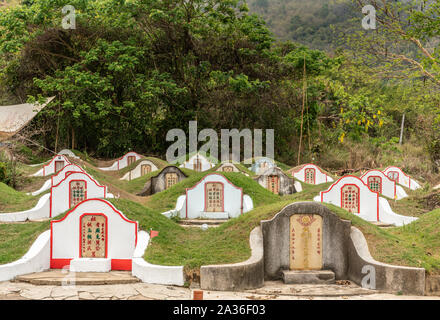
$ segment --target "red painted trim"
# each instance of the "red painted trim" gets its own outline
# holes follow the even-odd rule
[[[362,175],[361,178],[362,179],[370,173],[379,174],[380,176],[378,177],[382,177],[382,184],[385,178],[389,183],[393,183],[394,187],[394,196],[395,198],[397,194],[396,187],[396,182],[392,180],[382,171],[374,169],[370,170],[369,170]],[[381,187],[381,194],[383,189]]]
[[[377,221],[379,222],[380,221],[379,216],[379,195],[377,198]]]
[[[111,270],[127,271],[131,271],[132,269],[132,259],[111,259]]]
[[[358,212],[355,212],[359,214],[360,212],[360,188],[356,184],[352,184],[348,183],[350,184],[344,184],[340,189],[340,207],[346,210],[343,206],[342,204],[343,202],[343,188],[347,186],[352,186],[356,188],[358,190],[357,195],[357,202]]]
[[[51,220],[50,225],[50,261],[54,260],[53,259],[53,244],[52,246],[53,242],[53,225]]]
[[[287,172],[293,176],[294,173],[297,173],[303,169],[305,165],[300,165],[298,169],[294,170],[294,168],[289,169]]]
[[[365,182],[358,177],[353,175],[345,175],[340,178],[330,186],[328,190],[324,191],[322,191],[322,193],[326,193],[330,192],[331,189],[341,181],[341,180],[349,177],[354,178],[358,180],[365,186],[369,189]],[[375,192],[375,193],[379,194],[376,192]],[[374,192],[373,190],[372,192]]]
[[[398,171],[388,171],[387,175],[391,180],[397,182],[395,183],[400,183],[400,175]],[[396,176],[396,175],[398,176],[394,179],[391,178],[390,175],[392,176]]]
[[[131,223],[133,223],[135,227],[135,247],[136,249],[138,238],[138,222],[127,219],[122,213],[118,210],[108,201],[102,199],[94,198],[92,199],[88,199],[80,203],[74,208],[69,211],[62,219],[56,220],[52,220],[50,223],[51,232],[50,239],[50,257],[51,261],[55,259],[52,258],[53,254],[53,224],[62,222],[83,203],[87,201],[99,201],[103,202],[107,205],[125,221]],[[60,260],[64,260],[66,259],[62,259]]]
[[[409,179],[409,188],[411,184],[411,178],[412,180],[411,176],[407,175],[401,168],[394,166],[390,166],[388,167],[381,172],[385,172],[383,173],[387,175],[387,171],[391,169],[397,169],[398,172],[400,172]],[[403,184],[398,181],[396,182],[403,185]],[[399,174],[399,178],[400,180],[400,176]]]
[[[207,192],[207,185],[210,184],[221,184],[222,188],[221,198],[222,210],[221,212],[224,212],[224,184],[223,182],[211,181],[205,183],[204,188],[204,209],[205,212],[209,212],[207,210],[208,205]]]
[[[69,203],[68,208],[71,208],[72,200],[72,186],[71,188],[72,182],[84,182],[85,184],[85,199],[87,199],[87,181],[85,180],[81,180],[77,179],[75,180],[71,180],[69,183]]]
[[[235,186],[232,182],[231,182],[223,175],[219,173],[215,172],[214,173],[210,173],[206,175],[192,187],[190,188],[186,188],[186,218],[188,218],[188,191],[195,189],[198,185],[204,181],[209,176],[216,175],[220,176],[226,180],[231,186],[241,191],[241,193],[243,198],[243,189],[240,187]],[[210,182],[220,182],[221,184],[221,181],[207,181]],[[205,203],[206,201],[206,193],[205,195]],[[243,204],[242,202],[242,206],[243,208]]]
[[[71,163],[64,155],[57,155],[55,156],[54,156],[48,164],[43,166],[43,176],[46,176],[46,172],[45,168],[49,166],[55,161],[59,161],[59,160],[55,158],[62,157],[63,157],[65,162],[68,163],[65,166],[68,164],[72,164]],[[55,167],[54,169],[54,173],[56,173],[55,171]],[[60,172],[62,170],[61,168]]]
[[[50,262],[50,268],[53,269],[62,269],[66,266],[70,266],[70,263],[72,259],[52,259],[51,257]]]
[[[343,179],[350,177],[354,178],[358,180],[365,186],[366,186],[369,191],[376,194],[377,198],[377,215],[379,220],[379,193],[371,190],[365,183],[363,180],[356,176],[351,175],[347,175],[340,178],[334,183],[331,185],[329,189],[325,191],[321,191],[321,202],[323,202],[323,194],[325,193],[329,193],[335,185],[336,185]],[[360,210],[360,207],[359,208]]]
[[[128,152],[124,155],[116,160],[118,165],[118,170],[120,170],[120,163],[118,163],[128,155],[132,153],[136,155],[134,156],[139,156],[139,158],[143,158],[145,157],[133,151],[129,151],[131,152]],[[128,163],[128,158],[127,160],[127,165]],[[136,159],[135,161],[136,161],[140,159]]]
[[[131,271],[132,269],[132,259],[111,259],[111,270],[118,271]],[[71,260],[74,260],[72,259],[51,259],[50,262],[50,268],[53,269],[62,269],[66,266],[70,266]]]
[[[382,194],[382,177],[380,176],[370,175],[372,176],[368,176],[367,179],[367,185],[370,189],[371,191],[375,191],[370,188],[370,184],[369,179],[372,178],[379,178],[380,182],[380,186],[379,184],[380,189],[379,193]]]
[[[302,165],[301,166],[301,167],[295,171],[293,171],[293,168],[288,171],[293,177],[294,175],[294,174],[299,172],[304,169],[304,170],[307,169],[308,166],[310,166],[314,169],[316,170],[317,169],[326,177],[326,183],[327,181],[328,175],[318,166],[314,164],[310,163]],[[316,183],[316,171],[315,172],[315,185]],[[305,182],[304,180],[303,182]]]
[[[55,186],[52,187],[56,188],[59,187],[67,178],[73,174],[81,174],[85,175],[93,182],[94,182],[97,187],[104,188],[105,186],[98,184],[99,183],[86,172],[74,172],[68,175]]]
[[[82,241],[81,243],[82,237],[82,227],[81,229],[82,224],[82,220],[84,216],[96,215],[103,216],[105,219],[105,258],[109,257],[108,256],[108,219],[106,215],[102,213],[83,213],[79,218],[79,257],[82,258]]]
[[[74,211],[83,203],[87,201],[99,201],[103,202],[109,206],[115,213],[118,213],[123,220],[130,223],[138,223],[136,222],[128,219],[117,209],[108,201],[103,199],[97,198],[91,198],[93,199],[89,199],[85,200],[78,204],[65,215],[62,219],[56,220],[51,221],[51,223],[56,223],[61,222],[64,220]]]
[[[54,186],[53,179],[54,181],[54,178],[63,173],[65,173],[64,177],[66,177],[66,176],[69,172],[73,173],[74,172],[85,172],[82,168],[77,165],[73,164],[68,164],[70,165],[67,165],[60,171],[56,174],[51,177],[51,185]],[[81,171],[74,171],[72,167],[72,171],[66,171],[68,167],[70,167],[71,166],[79,169]]]
[[[62,180],[55,186],[52,186],[51,190],[50,205],[50,219],[52,216],[52,212],[53,208],[52,204],[53,200],[53,191],[54,189],[59,187],[64,181],[74,174],[86,175],[89,179],[95,183],[98,188],[104,188],[104,199],[106,195],[105,190],[105,186],[99,185],[96,180],[93,179],[88,173],[84,172],[75,172],[68,175],[66,173],[66,177]],[[70,208],[71,191],[70,190],[70,182],[68,187],[69,189],[69,205],[68,207]],[[87,181],[83,179],[75,179],[79,181],[86,181],[86,187],[87,185]],[[71,181],[75,181],[75,180],[71,180]]]
[[[305,171],[309,170],[312,170],[313,172],[313,184],[316,185],[316,169],[314,168],[304,168],[304,182],[307,183],[309,182],[306,182],[307,172]]]
[[[52,207],[53,191],[53,187],[51,187],[50,192],[50,203],[49,214],[49,218],[52,218]]]

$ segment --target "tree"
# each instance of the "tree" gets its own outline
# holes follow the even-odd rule
[[[405,79],[410,78],[421,78],[429,80],[440,86],[440,70],[439,65],[440,59],[438,47],[439,43],[434,38],[438,36],[440,32],[439,24],[440,6],[440,1],[406,1],[376,0],[351,0],[358,6],[359,12],[365,5],[372,5],[376,11],[376,20],[378,25],[376,30],[360,30],[360,22],[358,31],[349,30],[345,35],[349,40],[348,44],[354,53],[355,50],[359,58],[364,59],[364,63],[372,65],[383,65],[381,72],[389,77]]]

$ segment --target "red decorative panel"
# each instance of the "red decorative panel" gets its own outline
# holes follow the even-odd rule
[[[304,170],[305,178],[305,183],[311,184],[315,184],[315,178],[316,172],[314,168],[307,168]]]
[[[347,184],[349,185],[344,185],[341,189],[341,207],[352,213],[359,213],[360,211],[360,192],[359,187],[353,184]]]
[[[107,258],[107,217],[101,214],[86,214],[80,217],[80,256],[84,258]]]
[[[399,177],[399,172],[395,171],[389,171],[388,174],[387,174],[389,178],[397,183],[398,183]]]
[[[81,202],[87,199],[87,185],[86,181],[82,180],[74,180],[70,182],[70,188],[69,192],[70,196],[70,204],[69,202],[70,208],[74,207]]]
[[[367,183],[370,189],[373,191],[377,192],[382,193],[382,178],[378,176],[369,176],[367,180]]]

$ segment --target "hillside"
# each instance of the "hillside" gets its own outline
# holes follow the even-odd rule
[[[257,14],[263,17],[271,31],[276,35],[277,39],[285,41],[289,40],[303,44],[311,48],[324,50],[328,51],[336,47],[337,33],[333,33],[332,26],[338,29],[342,29],[351,23],[348,21],[355,16],[361,16],[354,12],[349,0],[315,0],[311,1],[295,0],[248,0],[250,12]]]
[[[183,228],[176,223],[178,219],[168,219],[160,213],[174,207],[178,196],[185,193],[185,189],[194,185],[214,169],[198,173],[191,170],[185,170],[188,178],[164,191],[142,199],[133,195],[141,185],[138,181],[124,182],[120,181],[121,172],[105,172],[95,168],[90,163],[84,162],[86,170],[101,182],[106,184],[110,190],[121,190],[121,198],[110,201],[129,218],[139,221],[141,230],[159,230],[161,235],[153,240],[143,258],[152,263],[166,265],[184,265],[187,274],[190,278],[197,274],[200,265],[230,263],[245,261],[250,255],[249,232],[263,220],[270,219],[285,206],[296,201],[311,201],[319,192],[328,188],[331,183],[322,184],[317,186],[302,184],[304,191],[292,195],[280,196],[273,194],[245,175],[238,173],[223,173],[233,184],[242,187],[245,194],[250,195],[254,202],[255,209],[225,223],[221,226],[203,231],[198,228]],[[402,201],[402,205],[395,206],[396,211],[401,214],[408,214],[408,208],[417,208],[418,221],[404,227],[382,229],[353,215],[342,209],[326,204],[329,208],[343,219],[351,220],[353,225],[361,229],[366,237],[373,257],[382,262],[401,265],[423,267],[431,274],[440,274],[440,256],[435,252],[439,245],[438,226],[439,211],[438,206],[426,201],[434,198],[429,187],[416,191],[407,191],[410,197]],[[0,224],[0,263],[12,262],[24,254],[39,234],[49,228],[49,221],[11,224]],[[0,183],[0,208],[9,209],[12,204],[20,205],[27,204],[34,199],[5,185]],[[22,182],[22,189],[34,181],[30,179]],[[24,172],[26,166],[20,166],[20,171]],[[139,178],[143,181],[151,175]],[[157,159],[149,158],[157,162]]]

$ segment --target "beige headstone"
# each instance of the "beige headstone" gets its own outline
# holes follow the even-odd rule
[[[86,214],[81,219],[81,257],[86,258],[106,258],[107,232],[107,224],[106,217],[99,215],[92,215]]]
[[[322,269],[322,216],[315,214],[298,214],[290,216],[290,270],[318,270]]]

